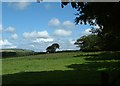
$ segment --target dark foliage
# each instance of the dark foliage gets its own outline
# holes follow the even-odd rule
[[[56,49],[60,47],[58,43],[56,43],[52,44],[52,45],[47,47],[46,50],[48,53],[55,53]]]
[[[119,23],[120,19],[120,11],[119,13],[120,9],[120,2],[100,2],[102,3],[94,2],[63,2],[61,3],[62,7],[66,6],[69,3],[71,3],[71,6],[79,12],[77,13],[76,14],[75,23],[78,24],[87,24],[92,25],[96,26],[94,25],[99,25],[100,28],[96,29],[95,27],[93,31],[94,32],[99,34],[97,35],[101,37],[101,39],[100,43],[103,44],[102,49],[107,50],[120,50],[120,26],[119,28],[120,22]]]
[[[2,57],[8,57],[17,56],[16,52],[2,52]]]
[[[77,40],[74,44],[78,46],[76,47],[80,47],[80,50],[85,52],[89,52],[92,51],[90,52],[94,51],[98,51],[102,50],[101,46],[103,45],[100,45],[100,41],[101,41],[100,37],[96,36],[98,35],[90,34],[92,35],[84,36],[83,36],[78,39]]]

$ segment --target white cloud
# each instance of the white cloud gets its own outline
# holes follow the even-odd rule
[[[89,35],[93,32],[89,32],[92,30],[89,28],[85,30],[82,32],[82,35]]]
[[[0,45],[11,45],[13,44],[7,41],[9,40],[0,40]]]
[[[23,37],[25,38],[24,43],[23,45],[20,44],[21,47],[27,49],[31,49],[35,51],[41,51],[45,50],[48,46],[46,45],[49,43],[51,43],[55,40],[50,36],[49,35],[47,31],[40,31],[36,32],[38,31],[34,31],[32,32],[27,32],[23,33]]]
[[[54,18],[52,19],[48,22],[49,27],[50,26],[59,26],[60,24],[60,23],[59,19],[55,18]]]
[[[23,37],[27,39],[30,39],[33,38],[31,39],[36,38],[49,38],[50,37],[47,31],[43,31],[39,32],[40,31],[36,32],[38,31],[34,31],[32,32],[25,32],[23,33]]]
[[[32,42],[38,43],[43,42],[51,42],[55,39],[51,38],[43,39],[45,38],[43,38],[39,38],[41,39],[37,39]]]
[[[63,26],[65,26],[67,28],[74,29],[75,27],[75,26],[72,22],[68,21],[64,21],[66,22],[63,22]]]
[[[30,4],[29,0],[22,0],[18,1],[13,2],[15,1],[12,2],[10,2],[7,4],[15,9],[19,10],[23,10],[27,8]]]
[[[70,38],[69,42],[71,45],[75,45],[73,44],[77,41],[75,40],[71,40]]]
[[[16,38],[17,40],[18,36],[17,34],[13,34],[13,36],[12,34],[10,38],[15,40]]]
[[[27,2],[23,1],[25,2],[20,2],[16,3],[16,5],[17,9],[22,10],[26,9],[30,4],[31,3]]]
[[[6,39],[4,40],[0,40],[0,48],[16,48],[16,46],[14,45]]]
[[[54,31],[54,34],[58,36],[70,36],[72,32],[67,30],[62,29],[58,29]]]
[[[4,46],[1,48],[16,48],[18,47],[14,45],[10,45],[8,46]]]
[[[15,28],[10,26],[4,30],[7,32],[12,33],[16,32],[15,31]]]
[[[75,39],[74,41],[71,37],[71,39],[64,39],[56,40],[59,45],[60,45],[60,49],[58,50],[78,50],[79,48],[74,45]]]
[[[33,48],[36,46],[34,45],[28,45]]]

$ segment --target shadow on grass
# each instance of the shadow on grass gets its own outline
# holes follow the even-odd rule
[[[93,60],[91,61],[100,60],[120,60],[120,52],[115,51],[117,52],[113,51],[106,51],[108,52],[95,53],[87,53],[89,54],[85,53],[87,54],[77,55],[73,57],[78,57],[85,56],[86,58],[84,59],[89,60]]]
[[[85,64],[72,64],[67,66],[68,68],[72,68],[77,71],[89,71],[90,72],[89,75],[93,73],[95,72],[93,71],[99,71],[100,73],[101,78],[101,82],[102,86],[120,86],[120,63],[118,62],[88,62]],[[94,74],[93,75],[94,77]]]
[[[109,83],[115,83],[112,85],[116,86],[120,86],[120,64],[111,62],[108,63],[104,62],[98,62],[100,63],[92,62],[88,62],[90,63],[82,64],[73,64],[66,66],[69,68],[74,69],[72,70],[64,70],[66,71],[58,70],[50,71],[34,72],[22,72],[13,74],[3,75],[2,79],[3,81],[3,86],[8,85],[22,85],[20,86],[26,85],[24,86],[35,85],[33,86],[38,85],[95,85],[104,86],[100,84],[102,83],[101,82],[106,80],[106,76],[105,73],[110,76]],[[103,78],[101,80],[101,73]],[[104,74],[102,73],[105,72]]]
[[[73,68],[75,70],[79,70],[84,71],[82,70],[87,71],[99,71],[103,70],[108,71],[120,71],[120,63],[118,62],[87,62],[84,64],[73,64],[66,66],[69,68]]]
[[[3,75],[2,80],[3,78],[3,86],[8,85],[13,85],[11,86],[16,85],[14,86],[18,85],[22,85],[20,86],[26,85],[24,86],[35,85],[33,86],[38,85],[99,85],[100,83],[100,79],[99,72],[94,72],[84,71],[68,70],[64,71],[58,70],[54,70],[56,71],[51,71],[35,72],[22,72],[13,74]]]

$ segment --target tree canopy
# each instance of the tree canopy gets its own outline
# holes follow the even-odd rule
[[[96,2],[63,2],[61,3],[62,7],[63,7],[70,3],[71,3],[72,8],[76,9],[77,11],[78,12],[74,15],[76,16],[75,21],[76,24],[86,24],[93,25],[93,26],[97,25],[101,28],[96,29],[96,28],[93,29],[93,33],[94,32],[99,34],[97,35],[101,37],[101,41],[104,45],[103,44],[104,49],[109,50],[120,50],[120,45],[119,47],[120,41],[120,26],[119,28],[120,22],[119,23],[120,19],[120,11],[119,13],[120,9],[120,2],[98,2],[100,3]]]
[[[118,28],[118,27],[120,23],[119,21],[120,19],[119,14],[120,16],[120,3],[116,2],[112,3],[108,2],[109,3],[101,2],[102,3],[94,2],[86,2],[88,3],[82,2],[71,2],[71,7],[72,6],[75,9],[77,9],[78,13],[76,13],[75,23],[77,24],[81,23],[79,24],[87,24],[87,23],[91,25],[96,25],[97,23],[100,27],[100,29],[104,29],[101,31],[103,32],[108,29],[107,27],[109,27],[109,29],[109,30],[114,28],[111,28],[110,27],[114,27],[112,26],[116,27],[114,29],[117,30],[119,30],[120,31]],[[63,7],[69,3],[70,3],[70,2],[62,2],[62,7]]]
[[[52,47],[57,48],[55,49],[60,48],[59,44],[58,43],[54,43],[53,45],[52,43]]]
[[[59,49],[60,47],[58,43],[55,43],[53,44],[52,45],[47,47],[46,50],[46,51],[50,53],[54,53],[58,47]]]
[[[101,47],[99,43],[100,37],[96,36],[98,35],[92,34],[91,35],[85,36],[83,36],[78,39],[77,40],[74,44],[78,46],[76,47],[80,47],[80,50],[83,51],[96,51],[101,50]]]

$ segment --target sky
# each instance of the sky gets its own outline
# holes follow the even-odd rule
[[[43,2],[39,3],[33,2],[2,2],[2,22],[0,22],[0,45],[1,47],[0,48],[14,48],[27,49],[39,52],[42,52],[46,50],[46,48],[54,43],[58,43],[60,45],[60,49],[58,50],[78,50],[79,48],[74,45],[74,42],[79,38],[84,35],[86,35],[90,34],[89,29],[90,31],[91,26],[87,25],[75,25],[74,21],[75,17],[75,15],[74,14],[78,12],[76,10],[72,8],[70,4],[63,8],[61,7],[61,3],[59,2]]]

